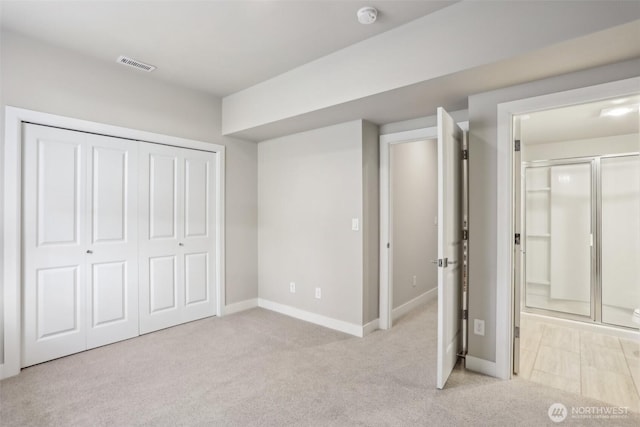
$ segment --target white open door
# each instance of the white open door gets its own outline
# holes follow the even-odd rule
[[[461,340],[461,304],[462,261],[462,155],[464,132],[443,108],[437,108],[438,126],[438,332],[437,355],[437,388],[443,388],[456,362]]]

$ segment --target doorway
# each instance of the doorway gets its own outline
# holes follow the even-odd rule
[[[640,309],[640,268],[635,258],[640,251],[640,158],[638,154],[639,129],[638,110],[640,95],[629,95],[514,116],[515,137],[521,149],[515,165],[515,185],[521,196],[515,219],[516,239],[521,241],[516,246],[516,285],[520,290],[514,313],[518,330],[514,358],[514,373],[531,381],[572,392],[640,412],[640,343],[635,315]]]
[[[515,151],[517,130],[514,126],[514,117],[522,114],[617,97],[622,98],[628,96],[636,95],[640,86],[640,76],[628,79],[518,100],[501,103],[497,107],[497,178],[496,182],[497,202],[496,221],[501,225],[496,231],[497,252],[496,261],[496,326],[495,353],[495,369],[491,371],[499,378],[506,379],[512,378],[515,359],[517,355],[513,350],[519,346],[519,307],[516,311],[516,305],[521,300],[517,294],[519,288],[516,284],[517,275],[515,273],[518,246],[514,235],[520,231],[515,228],[516,211],[519,204],[513,203],[517,195],[514,177],[520,175],[520,169],[516,170],[519,152]],[[640,254],[637,253],[636,262],[640,262]]]
[[[393,145],[417,143],[414,147],[427,147],[430,139],[437,138],[437,218],[434,222],[437,229],[437,259],[429,259],[427,253],[416,254],[415,259],[423,264],[433,263],[437,270],[438,319],[437,328],[438,337],[437,366],[437,388],[443,388],[459,356],[465,354],[466,344],[466,293],[467,263],[466,255],[467,241],[467,158],[466,134],[468,123],[458,125],[443,108],[437,108],[437,127],[381,136],[380,143],[380,309],[379,325],[382,330],[392,327],[394,315],[394,251],[396,247],[393,236],[395,226],[393,220],[393,188],[392,157],[402,156],[402,149],[394,150]],[[423,209],[422,227],[432,221],[425,217],[427,210]],[[424,296],[429,297],[434,292],[426,292],[412,301],[417,301]],[[411,157],[411,145],[405,145],[410,153],[404,157]],[[400,248],[405,254],[413,248]],[[410,272],[410,284],[414,280]],[[415,235],[406,240],[415,239]]]
[[[403,142],[391,145],[390,150],[390,220],[391,226],[390,241],[393,247],[390,256],[392,291],[392,322],[418,306],[435,299],[437,295],[437,269],[425,260],[437,259],[437,139],[427,139],[412,142]]]

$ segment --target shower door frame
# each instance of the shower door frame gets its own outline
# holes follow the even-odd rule
[[[538,160],[522,162],[523,173],[521,183],[521,214],[520,221],[524,245],[524,249],[520,254],[521,258],[522,274],[520,297],[520,310],[523,312],[544,315],[550,315],[554,317],[583,322],[589,322],[606,326],[631,330],[636,329],[628,326],[602,322],[602,249],[601,245],[602,227],[602,204],[601,171],[601,159],[640,156],[640,152],[626,152],[622,153],[542,160]],[[591,164],[591,236],[592,234],[590,277],[590,315],[585,315],[563,312],[558,310],[530,307],[526,306],[527,282],[527,265],[526,261],[527,241],[526,214],[526,169],[548,167],[573,164]]]

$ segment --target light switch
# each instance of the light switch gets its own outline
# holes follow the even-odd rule
[[[359,218],[352,218],[352,231],[359,231]]]

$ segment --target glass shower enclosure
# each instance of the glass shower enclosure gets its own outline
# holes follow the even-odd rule
[[[637,328],[632,319],[633,310],[640,307],[640,266],[637,259],[640,249],[640,158],[636,153],[549,161],[536,161],[523,163],[523,189],[524,279],[523,305],[527,311],[623,327]]]

